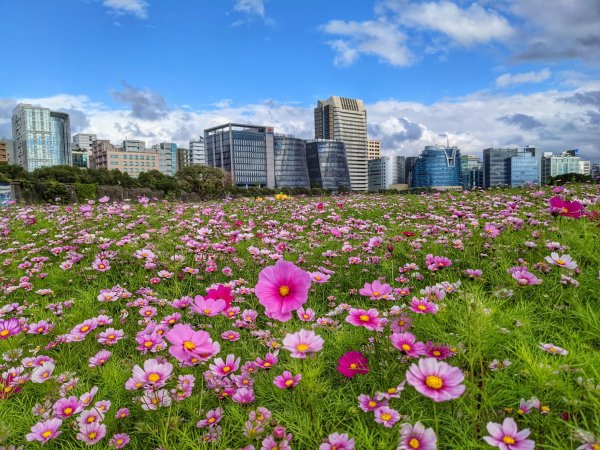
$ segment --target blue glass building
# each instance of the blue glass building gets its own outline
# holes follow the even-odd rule
[[[426,146],[424,150],[414,165],[412,171],[412,180],[411,187],[416,188],[428,187],[442,189],[450,188],[455,189],[460,188],[462,183],[460,150],[456,147],[447,147],[439,145]]]
[[[538,160],[530,154],[524,152],[510,158],[510,185],[514,187],[519,187],[528,184],[539,184],[539,167]]]
[[[306,142],[306,154],[309,177],[311,187],[317,187],[335,192],[338,192],[341,187],[350,190],[351,186],[345,145],[342,141],[323,139],[312,140]]]
[[[292,135],[274,134],[274,149],[275,179],[276,187],[298,187],[309,188],[310,184],[306,156],[306,141]]]

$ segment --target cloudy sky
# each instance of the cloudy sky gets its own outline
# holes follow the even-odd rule
[[[230,121],[272,125],[277,131],[309,138],[314,136],[312,111],[318,99],[336,95],[363,99],[367,106],[370,137],[382,139],[383,152],[415,155],[426,145],[449,141],[467,153],[480,154],[484,147],[532,144],[554,152],[577,147],[585,158],[600,162],[600,0],[462,0],[446,1],[386,0],[43,0],[1,1],[0,40],[5,63],[0,71],[0,136],[11,136],[10,114],[20,101],[71,113],[72,132],[90,132],[117,143],[126,137],[144,139],[149,144],[172,140],[183,146],[206,128]]]

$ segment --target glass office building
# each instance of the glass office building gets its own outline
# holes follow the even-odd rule
[[[309,188],[310,184],[306,156],[306,143],[303,139],[297,138],[292,135],[274,134],[274,141],[275,183],[277,187],[298,187]]]
[[[405,166],[406,158],[403,156],[384,156],[379,158],[370,160],[368,161],[369,173],[369,192],[376,192],[380,190],[389,189],[394,185],[405,184]]]
[[[32,171],[38,168],[59,165],[72,165],[70,121],[68,114],[26,104],[20,104],[13,110],[12,123],[14,146],[15,164],[21,165],[28,171]]]
[[[522,152],[517,156],[510,157],[510,185],[514,187],[519,187],[528,184],[539,184],[539,167],[537,159],[532,155],[526,152]]]
[[[345,144],[341,141],[322,139],[315,140],[306,142],[306,157],[311,187],[317,187],[336,192],[342,187],[348,190],[351,188]]]
[[[447,147],[438,145],[426,146],[421,155],[416,162],[412,170],[412,180],[411,187],[418,188],[425,187],[429,187],[441,189],[457,189],[461,187],[462,183],[460,150],[456,147]]]
[[[274,146],[274,135],[272,127],[230,123],[205,130],[204,135],[204,142],[207,161],[207,165],[220,168],[230,173],[234,184],[241,187],[275,187]]]

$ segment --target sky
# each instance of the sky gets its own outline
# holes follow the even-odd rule
[[[0,73],[0,136],[11,137],[11,113],[17,103],[30,103],[70,113],[72,133],[94,133],[117,144],[126,138],[145,140],[148,145],[171,140],[184,147],[205,129],[231,121],[273,126],[275,131],[310,138],[314,137],[313,109],[318,100],[334,95],[362,99],[367,107],[369,137],[381,140],[383,154],[418,155],[425,145],[451,143],[466,153],[478,155],[487,147],[535,145],[553,153],[578,147],[582,158],[600,162],[600,0],[483,0],[477,1],[347,0],[0,0],[0,47],[4,63]]]

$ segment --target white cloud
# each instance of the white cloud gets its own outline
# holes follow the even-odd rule
[[[524,73],[514,74],[507,73],[500,76],[496,78],[495,82],[497,87],[508,87],[514,85],[525,83],[538,83],[546,80],[550,78],[551,72],[547,67],[539,71],[532,71]]]
[[[414,3],[400,9],[396,8],[401,22],[407,25],[443,33],[456,43],[466,47],[495,40],[505,40],[513,35],[514,31],[507,19],[492,10],[487,10],[476,3],[471,4],[468,8],[462,9],[455,4],[448,1]],[[397,6],[397,3],[388,3]]]
[[[264,18],[265,12],[264,0],[237,0],[234,6],[234,10],[239,12],[246,13],[252,15],[258,15]]]
[[[108,8],[112,12],[118,14],[131,14],[140,19],[148,19],[148,3],[144,0],[103,0],[103,5]]]
[[[336,53],[335,60],[336,65],[347,66],[356,61],[360,54],[375,55],[385,62],[395,66],[409,66],[413,60],[413,56],[406,46],[406,35],[399,30],[397,26],[384,20],[358,22],[354,21],[332,20],[322,27],[323,31],[328,34],[340,36],[344,38],[328,42]]]

